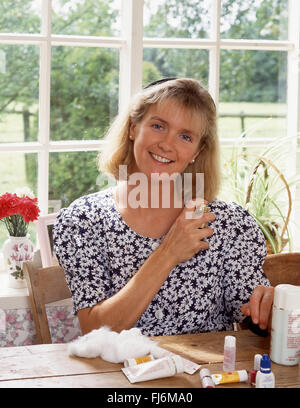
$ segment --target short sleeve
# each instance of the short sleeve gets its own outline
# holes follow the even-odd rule
[[[230,210],[228,214],[228,233],[230,237],[224,264],[224,280],[225,308],[232,321],[241,322],[245,317],[240,310],[242,304],[247,303],[254,288],[259,285],[270,286],[269,281],[265,275],[262,268],[267,252],[265,238],[261,230],[254,219],[247,210],[232,202],[229,206]]]
[[[98,226],[95,229],[94,220],[88,202],[83,199],[79,199],[69,207],[61,210],[56,220],[53,232],[54,246],[54,250],[59,263],[65,272],[66,280],[72,294],[73,306],[73,312],[76,314],[79,309],[91,307],[108,297],[110,286],[109,269],[107,263],[104,229]]]

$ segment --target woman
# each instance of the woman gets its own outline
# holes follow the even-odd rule
[[[197,80],[183,78],[159,81],[143,90],[133,99],[127,111],[119,115],[107,135],[107,148],[100,157],[100,169],[114,175],[118,182],[116,187],[80,198],[59,213],[54,230],[54,242],[57,258],[64,269],[73,299],[74,311],[78,316],[83,334],[105,325],[117,331],[137,326],[147,335],[166,335],[231,329],[234,321],[239,322],[251,314],[253,322],[265,328],[269,322],[273,291],[262,270],[266,249],[264,237],[254,220],[243,208],[234,203],[228,204],[216,199],[220,176],[215,104],[209,94]],[[204,196],[210,212],[196,212],[200,200]],[[203,173],[202,193],[199,197],[196,176]],[[188,178],[183,177],[190,174],[194,177]]]

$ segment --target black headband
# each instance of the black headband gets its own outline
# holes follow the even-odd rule
[[[168,77],[166,78],[165,78],[152,82],[144,87],[144,89],[146,89],[155,85],[166,82],[168,81],[178,79],[175,77]]]

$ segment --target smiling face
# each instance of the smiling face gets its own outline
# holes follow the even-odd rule
[[[132,124],[130,128],[130,137],[134,142],[134,152],[135,164],[133,168],[133,172],[143,172],[147,177],[151,177],[152,173],[182,173],[187,166],[196,158],[200,150],[200,141],[204,126],[201,120],[189,110],[178,105],[176,101],[171,98],[159,104],[152,105],[142,120],[137,124]]]

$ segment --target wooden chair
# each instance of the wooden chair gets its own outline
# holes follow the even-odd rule
[[[58,213],[59,212],[45,215],[40,215],[36,223],[37,234],[39,243],[42,264],[43,268],[55,265],[54,258],[52,251],[53,243],[52,231],[51,229],[57,217]]]
[[[34,321],[36,329],[39,344],[47,344],[52,343],[45,305],[49,303],[69,298],[71,298],[71,294],[66,282],[63,269],[59,266],[54,266],[43,268],[38,268],[31,262],[24,262],[23,266],[25,279],[27,283]]]
[[[270,282],[273,287],[279,284],[285,284],[300,285],[300,252],[289,253],[284,253],[267,255],[266,259],[263,265],[263,269]]]
[[[296,286],[300,285],[300,252],[293,253],[289,253],[271,254],[267,256],[263,265],[263,269],[270,282],[271,286],[275,287],[279,284],[291,284]],[[249,328],[243,323],[234,323],[234,330],[237,331]]]

